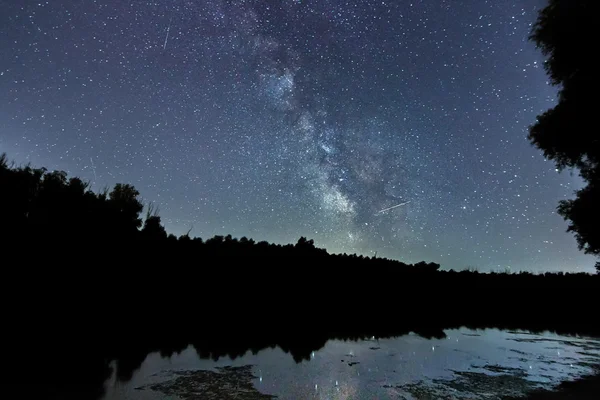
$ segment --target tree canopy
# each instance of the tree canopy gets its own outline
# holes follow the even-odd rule
[[[589,254],[600,255],[600,213],[598,209],[600,202],[600,134],[594,115],[597,105],[598,81],[595,76],[596,66],[594,61],[596,32],[595,24],[598,8],[598,2],[594,0],[550,0],[548,5],[541,10],[530,37],[542,51],[547,58],[545,68],[552,84],[560,87],[557,105],[538,116],[537,122],[530,128],[529,138],[532,144],[542,150],[546,158],[554,161],[558,169],[577,168],[587,185],[577,192],[573,200],[564,200],[559,203],[558,212],[569,224],[568,231],[573,232],[580,248]]]
[[[83,241],[94,242],[119,241],[136,237],[142,224],[140,214],[144,207],[139,198],[139,192],[130,184],[116,184],[110,193],[107,189],[96,194],[89,188],[89,184],[76,177],[68,178],[67,173],[63,171],[48,171],[44,168],[33,168],[29,165],[17,168],[9,165],[6,155],[2,154],[0,158],[0,185],[2,189],[0,197],[0,216],[2,220],[2,228],[0,235],[3,240],[39,240],[47,243],[56,241],[65,243]],[[153,226],[154,221],[146,221],[146,228]]]

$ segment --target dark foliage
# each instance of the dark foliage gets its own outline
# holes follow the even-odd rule
[[[0,197],[0,217],[2,221],[1,238],[5,241],[13,241],[35,243],[53,242],[65,244],[84,241],[91,243],[112,242],[134,239],[139,236],[139,228],[142,223],[139,215],[144,208],[138,197],[139,193],[133,186],[126,184],[117,184],[109,193],[107,189],[97,194],[89,189],[89,185],[78,178],[68,178],[64,171],[49,172],[44,168],[35,169],[29,166],[16,168],[9,166],[5,155],[0,156],[0,185],[2,189]],[[153,221],[147,221],[151,226]]]
[[[408,264],[389,259],[345,254],[333,255],[302,236],[295,244],[279,245],[226,235],[206,239],[167,235],[156,209],[148,207],[144,221],[140,217],[143,207],[135,187],[121,184],[97,194],[78,178],[68,178],[65,173],[25,167],[10,167],[4,156],[0,160],[0,206],[3,272],[3,318],[9,358],[29,362],[34,359],[43,376],[36,377],[37,388],[46,389],[43,398],[54,398],[46,392],[52,386],[63,399],[65,390],[73,392],[73,399],[102,394],[102,383],[110,372],[110,360],[118,360],[118,378],[127,380],[151,350],[169,354],[193,343],[201,357],[235,356],[277,345],[301,361],[331,338],[355,339],[373,336],[396,336],[412,331],[427,337],[443,337],[443,329],[462,326],[508,328],[598,334],[592,306],[597,298],[600,275],[551,273],[536,275],[529,273],[514,274],[442,271],[439,264],[423,262]],[[15,377],[14,388],[23,387]],[[20,372],[30,365],[12,369]],[[63,379],[66,370],[71,379]]]
[[[562,201],[558,208],[559,214],[569,221],[569,231],[574,232],[579,247],[587,253],[600,255],[600,232],[596,227],[600,226],[600,213],[597,206],[600,202],[600,135],[594,115],[597,107],[597,95],[600,88],[596,74],[595,52],[596,42],[596,20],[599,9],[597,0],[550,0],[548,6],[541,11],[532,33],[531,38],[547,57],[545,68],[553,84],[561,87],[558,104],[538,117],[537,122],[530,129],[529,139],[533,144],[544,152],[545,157],[554,161],[559,169],[570,168],[577,168],[588,186],[576,193],[576,199]]]

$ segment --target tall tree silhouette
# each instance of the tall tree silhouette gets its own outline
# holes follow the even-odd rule
[[[109,203],[118,217],[114,224],[119,228],[118,236],[125,237],[134,235],[142,225],[140,214],[143,209],[143,205],[138,198],[139,193],[132,185],[118,183],[109,194]]]
[[[545,157],[554,161],[559,170],[566,168],[577,168],[588,186],[576,192],[576,199],[560,201],[558,212],[564,219],[569,221],[568,231],[574,232],[579,248],[590,254],[600,255],[600,212],[598,208],[600,201],[600,137],[595,116],[599,86],[596,73],[595,53],[596,21],[599,6],[597,0],[550,0],[546,8],[541,10],[530,37],[547,57],[545,68],[553,85],[560,86],[558,104],[553,108],[538,116],[537,122],[530,128],[529,138],[532,143],[544,152]]]
[[[158,208],[155,208],[153,204],[150,204],[148,207],[142,231],[142,236],[147,240],[151,240],[156,241],[163,240],[167,239],[167,234],[165,229],[161,223],[161,218],[158,213]]]

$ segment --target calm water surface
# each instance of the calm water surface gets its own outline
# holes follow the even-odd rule
[[[163,358],[157,353],[150,354],[128,382],[119,382],[113,377],[106,382],[106,399],[267,399],[271,395],[281,399],[388,399],[473,398],[490,399],[505,395],[520,395],[540,386],[552,387],[565,380],[571,380],[592,372],[600,363],[600,340],[561,336],[553,334],[534,334],[493,330],[474,331],[461,329],[446,331],[447,338],[430,340],[414,335],[408,335],[396,338],[350,342],[331,340],[320,350],[313,352],[310,361],[296,363],[290,355],[278,348],[262,350],[257,354],[248,353],[238,359],[222,358],[217,361],[199,358],[193,346],[170,358]]]

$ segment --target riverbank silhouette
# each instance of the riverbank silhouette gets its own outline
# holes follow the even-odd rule
[[[87,396],[94,387],[95,398],[102,394],[102,383],[110,373],[110,360],[117,360],[119,378],[127,380],[149,352],[158,351],[169,354],[193,344],[203,357],[235,356],[269,347],[279,346],[300,362],[332,338],[353,339],[396,336],[412,331],[432,338],[443,334],[443,329],[456,327],[549,330],[561,333],[599,335],[595,314],[600,277],[581,273],[512,274],[444,271],[439,264],[428,262],[409,264],[384,258],[330,254],[302,236],[295,244],[281,245],[222,235],[207,239],[168,235],[152,206],[141,218],[144,207],[134,186],[119,183],[111,190],[95,193],[79,178],[68,178],[67,173],[10,165],[5,156],[0,158],[0,203],[2,258],[5,269],[3,297],[9,357],[27,363],[33,356],[44,372],[36,387],[64,398],[60,389],[61,375],[71,375]]]

